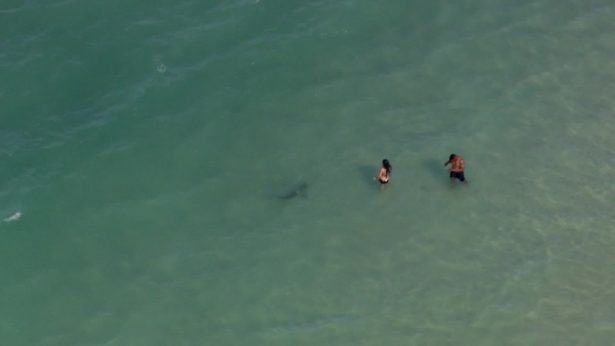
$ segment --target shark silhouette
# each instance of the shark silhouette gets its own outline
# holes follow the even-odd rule
[[[298,198],[307,198],[307,190],[309,186],[306,182],[300,182],[299,184],[295,185],[292,189],[288,190],[285,194],[280,195],[279,198],[282,200],[292,200]]]

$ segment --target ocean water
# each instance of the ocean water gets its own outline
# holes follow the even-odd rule
[[[363,345],[557,345],[606,346],[615,344],[615,158],[615,2],[604,0],[564,1],[375,1],[247,0],[191,1],[7,0],[0,1],[0,268],[0,345],[294,345],[358,346]],[[452,151],[465,157],[469,186],[450,187],[443,163]],[[372,179],[384,157],[393,162],[392,182],[382,190]]]

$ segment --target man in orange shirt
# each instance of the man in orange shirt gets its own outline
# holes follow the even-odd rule
[[[467,183],[464,174],[464,170],[465,166],[463,158],[460,156],[455,154],[451,154],[448,161],[444,165],[446,166],[451,163],[450,172],[449,176],[453,185],[454,183],[454,179],[458,179],[461,182]]]

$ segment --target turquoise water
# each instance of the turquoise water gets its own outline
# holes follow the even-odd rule
[[[615,335],[615,214],[613,207],[615,164],[615,62],[615,5],[610,1],[361,1],[175,1],[5,0],[0,5],[0,158],[0,339],[3,345],[546,345],[614,345]],[[451,190],[443,163],[452,151],[464,156],[470,185]],[[393,179],[383,191],[371,180],[385,156],[393,163]]]

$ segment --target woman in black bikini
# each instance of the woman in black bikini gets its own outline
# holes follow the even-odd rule
[[[389,182],[392,169],[390,162],[386,159],[385,158],[382,162],[382,166],[378,174],[374,179],[379,181],[381,185],[387,184]]]

